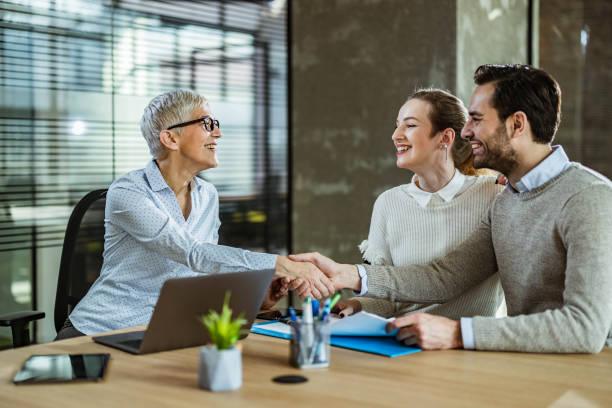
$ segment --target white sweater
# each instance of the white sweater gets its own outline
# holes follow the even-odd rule
[[[428,263],[456,248],[473,232],[486,214],[494,198],[504,187],[495,184],[495,177],[477,177],[465,176],[458,171],[447,186],[435,193],[428,193],[421,190],[413,183],[396,187],[386,191],[379,196],[374,206],[368,239],[359,246],[364,259],[374,265],[389,265],[402,266]],[[477,315],[494,316],[500,305],[504,300],[497,273],[483,282],[444,304],[424,304],[402,303],[364,297],[356,299],[362,303],[363,310],[387,317],[398,316],[417,311],[444,316],[455,319]]]

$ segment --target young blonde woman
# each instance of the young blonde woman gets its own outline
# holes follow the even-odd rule
[[[473,166],[473,157],[471,144],[459,136],[467,118],[467,110],[459,99],[443,90],[428,89],[415,92],[400,109],[392,139],[396,150],[398,167],[410,170],[414,173],[411,183],[395,187],[382,193],[377,199],[374,205],[368,239],[359,246],[365,260],[372,264],[398,266],[429,263],[456,248],[474,231],[496,196],[504,188],[496,182],[496,178],[477,173]],[[467,316],[483,315],[494,316],[505,299],[497,274],[444,304],[422,304],[402,303],[364,297],[340,301],[336,309],[342,317],[363,310],[387,317],[400,316],[416,311],[434,314],[456,319]]]

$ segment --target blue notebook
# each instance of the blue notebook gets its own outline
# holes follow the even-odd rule
[[[418,348],[405,346],[401,344],[393,337],[371,336],[342,336],[332,335],[330,341],[331,345],[344,348],[392,357],[415,353],[422,350]],[[289,326],[277,321],[268,321],[270,322],[255,323],[251,328],[251,332],[264,335],[286,339],[290,339],[291,335]]]

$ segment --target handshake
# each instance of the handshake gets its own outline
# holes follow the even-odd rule
[[[355,265],[343,265],[315,252],[296,255],[278,256],[275,268],[276,274],[266,295],[262,308],[266,309],[271,307],[288,293],[289,289],[294,290],[301,297],[308,296],[317,299],[329,297],[338,290],[356,286],[355,280],[358,279],[360,284],[359,274]]]

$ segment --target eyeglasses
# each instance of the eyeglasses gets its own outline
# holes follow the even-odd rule
[[[214,127],[220,128],[220,124],[218,120],[214,119],[210,116],[205,116],[205,117],[186,122],[177,124],[167,128],[169,130],[180,127],[183,127],[200,122],[204,124],[205,129],[209,132],[211,132],[216,128]]]

